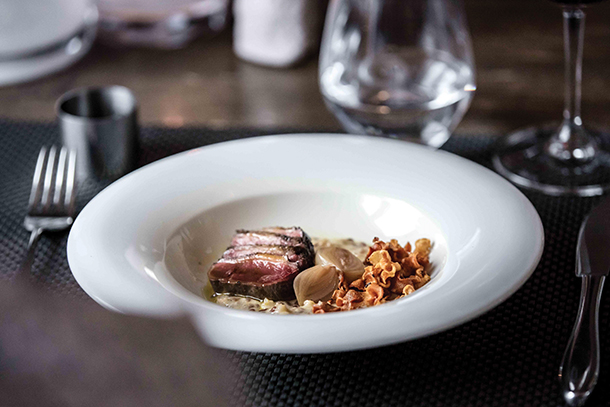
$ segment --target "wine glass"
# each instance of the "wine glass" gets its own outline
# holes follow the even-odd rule
[[[332,0],[328,9],[321,47],[319,71],[320,88],[326,104],[348,132],[384,136],[412,141],[438,148],[446,141],[465,113],[476,88],[471,42],[467,28],[461,0],[375,0],[371,1],[353,0]]]
[[[601,195],[610,188],[610,145],[608,135],[601,132],[584,127],[581,118],[581,93],[582,61],[585,15],[582,5],[602,0],[552,0],[562,4],[564,36],[565,66],[565,102],[562,124],[543,127],[532,127],[520,130],[506,136],[499,141],[497,150],[493,158],[493,165],[498,172],[517,185],[551,195],[565,195],[588,196]]]

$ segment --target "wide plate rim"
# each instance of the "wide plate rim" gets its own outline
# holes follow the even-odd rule
[[[218,149],[228,149],[248,143],[281,143],[308,142],[330,140],[353,141],[367,145],[389,145],[416,154],[434,158],[440,161],[448,160],[461,171],[464,166],[476,174],[483,174],[487,177],[492,177],[504,191],[523,204],[523,209],[527,214],[533,242],[532,251],[529,256],[529,264],[503,292],[467,313],[462,313],[452,320],[440,324],[429,326],[410,335],[399,337],[392,335],[378,335],[372,338],[358,339],[340,346],[326,346],[322,344],[308,344],[298,343],[293,346],[286,346],[279,348],[275,346],[267,347],[260,344],[249,345],[247,341],[225,344],[216,336],[209,333],[209,322],[202,315],[201,306],[181,299],[168,304],[167,313],[156,310],[148,315],[159,316],[175,315],[186,311],[202,331],[202,335],[213,345],[237,350],[297,353],[343,351],[384,345],[417,338],[452,328],[485,313],[507,299],[524,284],[533,272],[541,258],[544,245],[544,231],[538,214],[527,198],[517,189],[501,177],[490,170],[466,159],[444,151],[434,151],[428,148],[399,141],[333,133],[300,133],[253,137],[228,141],[197,148],[170,156],[152,163],[137,170],[109,186],[91,201],[76,220],[68,240],[68,260],[75,278],[89,296],[106,308],[117,311],[131,313],[116,302],[116,298],[104,298],[105,293],[90,283],[88,274],[92,272],[83,268],[84,257],[82,243],[77,237],[86,228],[93,215],[89,208],[97,206],[100,201],[127,188],[127,184],[155,169],[198,155]],[[276,324],[289,318],[298,318],[304,323],[327,320],[336,321],[349,321],[355,318],[347,313],[329,315],[293,316],[263,315],[225,309],[216,312],[238,320]],[[370,309],[363,312],[358,311],[363,317]],[[210,313],[206,309],[203,314]]]

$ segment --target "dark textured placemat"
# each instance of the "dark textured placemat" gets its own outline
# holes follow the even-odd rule
[[[224,352],[239,367],[241,380],[234,393],[235,405],[262,406],[563,406],[557,379],[557,371],[577,310],[581,282],[574,275],[575,246],[580,223],[597,199],[555,198],[529,193],[529,197],[539,212],[545,227],[546,247],[539,267],[522,288],[508,300],[483,316],[449,331],[414,341],[362,351],[316,355],[279,355],[236,352]],[[24,254],[29,234],[22,227],[34,164],[40,146],[56,141],[59,133],[52,123],[25,123],[0,120],[0,280],[12,277]],[[216,142],[268,133],[285,133],[290,129],[267,131],[246,130],[222,131],[193,128],[171,129],[146,127],[141,130],[141,165],[180,151]],[[33,267],[33,277],[36,282],[56,294],[89,301],[71,275],[66,262],[66,233],[46,236],[41,239]],[[610,405],[610,342],[608,301],[603,300],[600,315],[602,346],[602,369],[598,385],[587,406]],[[443,148],[488,166],[492,138],[456,136]],[[79,188],[80,207],[105,185],[92,182]]]

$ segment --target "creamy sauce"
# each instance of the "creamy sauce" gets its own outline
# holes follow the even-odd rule
[[[234,309],[257,312],[262,312],[276,314],[312,314],[315,302],[309,300],[305,301],[303,306],[299,306],[297,300],[287,301],[275,301],[268,299],[261,300],[249,297],[239,296],[228,294],[216,294],[211,296],[211,301],[223,306]],[[331,246],[336,246],[350,251],[363,262],[369,250],[369,246],[365,243],[356,241],[352,239],[332,239],[310,238],[316,251],[321,248]]]
[[[269,299],[261,300],[263,301],[254,298],[238,296],[227,294],[216,294],[213,298],[217,304],[225,306],[229,308],[257,312],[262,312],[274,314],[309,314],[313,313],[313,306],[316,304],[312,301],[306,300],[303,306],[299,306],[296,300],[288,301],[274,301]]]

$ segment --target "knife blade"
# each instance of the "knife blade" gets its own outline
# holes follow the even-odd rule
[[[606,198],[599,205],[595,207],[583,222],[579,234],[576,257],[576,276],[582,278],[579,309],[573,330],[567,345],[559,371],[559,376],[562,384],[564,400],[571,406],[579,406],[583,405],[595,387],[599,375],[600,363],[599,331],[598,324],[599,307],[604,281],[610,270],[610,198]]]
[[[603,200],[599,205],[594,208],[582,224],[578,240],[577,253],[578,259],[577,264],[576,275],[580,277],[584,275],[593,275],[604,276],[608,275],[610,268],[610,197]]]

